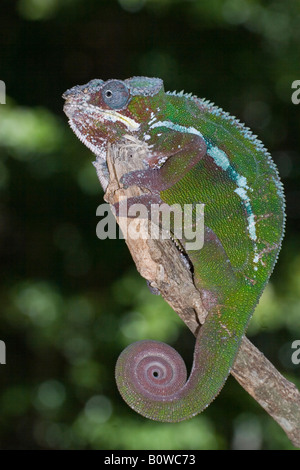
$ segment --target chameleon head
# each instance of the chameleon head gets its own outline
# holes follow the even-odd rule
[[[106,148],[108,142],[113,143],[120,141],[125,134],[131,134],[136,135],[140,129],[142,124],[147,117],[139,114],[139,110],[144,114],[146,108],[145,104],[139,105],[141,99],[145,100],[149,102],[151,98],[163,91],[163,81],[158,78],[134,77],[123,81],[114,79],[106,81],[99,79],[92,80],[85,85],[78,85],[66,91],[62,96],[66,101],[64,107],[64,112],[68,116],[70,126],[80,140],[99,157],[105,160]],[[151,110],[149,105],[148,111],[150,116]]]

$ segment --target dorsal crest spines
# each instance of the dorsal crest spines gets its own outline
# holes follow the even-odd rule
[[[229,113],[224,111],[222,108],[217,106],[212,102],[205,98],[199,98],[191,93],[185,93],[183,90],[179,92],[175,91],[171,92],[167,90],[166,94],[172,96],[182,97],[193,100],[197,102],[211,113],[217,116],[219,116],[227,120],[240,129],[244,136],[256,146],[257,150],[263,151],[267,156],[268,152],[260,140],[259,140],[257,135],[253,134],[249,127],[244,124],[238,119],[234,116]]]

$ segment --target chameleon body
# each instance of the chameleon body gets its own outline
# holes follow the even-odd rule
[[[251,316],[269,278],[277,258],[284,230],[284,198],[282,188],[275,165],[261,142],[238,120],[206,100],[180,92],[165,92],[162,80],[156,78],[134,77],[127,80],[92,80],[86,85],[73,87],[63,95],[66,101],[64,110],[75,133],[97,156],[97,168],[104,190],[107,186],[106,151],[108,144],[135,140],[148,148],[143,163],[144,169],[126,173],[121,180],[126,187],[135,184],[150,191],[131,202],[142,202],[149,206],[155,201],[169,204],[205,204],[204,222],[205,228],[203,249],[187,253],[193,268],[194,283],[199,290],[208,315],[197,337],[192,370],[187,381],[184,363],[172,348],[156,341],[142,341],[129,346],[121,355],[116,366],[116,378],[119,391],[127,403],[139,413],[151,419],[170,422],[183,420],[193,416],[205,409],[220,391],[229,373]]]

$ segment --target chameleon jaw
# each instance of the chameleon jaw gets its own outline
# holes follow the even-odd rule
[[[138,123],[129,117],[122,114],[114,110],[105,110],[93,105],[81,104],[77,103],[73,104],[66,97],[66,102],[64,106],[64,111],[69,119],[69,124],[71,128],[80,141],[96,155],[96,160],[94,163],[100,183],[105,191],[108,184],[108,179],[106,162],[107,152],[107,139],[99,138],[97,142],[93,142],[93,139],[87,139],[86,134],[85,127],[91,119],[95,123],[99,122],[106,123],[104,122],[112,123],[119,122],[123,124],[127,127],[127,132],[132,132],[136,131],[141,127]],[[82,112],[87,117],[84,121],[78,118]]]
[[[88,115],[93,116],[94,120],[103,122],[107,121],[112,123],[119,122],[125,125],[129,131],[133,132],[139,130],[140,124],[131,118],[122,114],[115,110],[102,109],[96,106],[92,105],[72,104],[67,101],[64,106],[64,111],[71,121],[75,118],[76,112],[81,111]]]

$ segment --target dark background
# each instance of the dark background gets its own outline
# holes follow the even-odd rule
[[[300,199],[299,180],[299,141],[300,107],[291,103],[292,82],[300,79],[300,1],[198,0],[2,0],[0,15],[0,79],[6,83],[7,101],[0,108],[0,339],[6,343],[7,365],[0,365],[0,444],[2,449],[284,449],[293,448],[281,429],[231,376],[220,395],[204,413],[191,420],[177,424],[161,424],[144,419],[129,409],[119,396],[114,380],[114,365],[121,350],[132,341],[147,338],[165,341],[177,348],[190,366],[194,342],[193,336],[161,298],[151,295],[144,280],[139,277],[123,240],[98,240],[95,231],[97,223],[96,211],[103,194],[91,163],[93,156],[73,134],[62,111],[61,95],[66,89],[94,78],[125,78],[136,75],[163,77],[166,90],[181,89],[207,98],[247,123],[266,145],[277,164],[285,187],[288,219],[282,251],[274,273],[251,322],[247,335],[285,376],[299,385],[299,366],[291,364],[292,342],[300,338],[300,261],[299,238]]]

